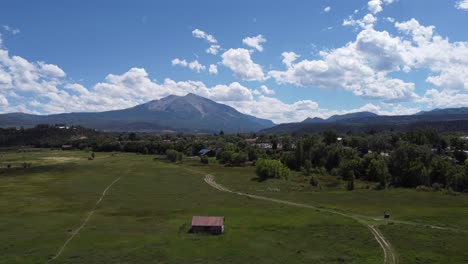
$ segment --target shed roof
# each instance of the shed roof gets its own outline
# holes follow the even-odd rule
[[[213,150],[209,149],[201,149],[198,153],[198,154],[203,155],[205,155],[211,151]]]
[[[224,224],[224,217],[222,216],[193,216],[192,219],[192,226],[223,226]]]

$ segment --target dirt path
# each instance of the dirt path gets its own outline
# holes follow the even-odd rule
[[[88,213],[86,217],[79,227],[71,233],[71,235],[65,242],[58,251],[55,256],[54,256],[48,261],[52,261],[58,258],[62,253],[70,241],[83,229],[90,219],[96,210],[98,206],[102,201],[108,191],[111,187],[113,185],[122,178],[118,177],[105,188],[102,194],[98,200],[95,204],[92,210]]]
[[[321,208],[306,204],[299,203],[272,198],[261,196],[254,195],[240,192],[232,191],[225,187],[220,184],[216,183],[214,176],[207,174],[204,179],[205,182],[214,188],[220,191],[231,193],[252,198],[262,200],[293,206],[305,208],[314,209],[319,211],[326,212],[350,218],[355,220],[364,225],[368,227],[379,244],[383,251],[384,255],[384,264],[394,264],[398,263],[397,258],[395,252],[390,243],[376,227],[367,223],[367,222],[360,218],[352,214],[349,214],[329,209]]]

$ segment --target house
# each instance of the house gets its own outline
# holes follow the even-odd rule
[[[214,157],[216,153],[211,149],[202,149],[198,152],[198,156],[203,156]]]
[[[224,233],[224,217],[222,216],[193,216],[192,218],[191,231],[195,233],[203,232],[207,232],[212,234],[217,235]]]
[[[73,146],[71,145],[62,145],[61,149],[64,150],[72,150]]]

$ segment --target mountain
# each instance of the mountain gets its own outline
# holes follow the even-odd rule
[[[4,114],[0,115],[0,127],[23,126],[27,127],[39,124],[56,124],[79,125],[104,131],[128,131],[206,133],[218,132],[222,130],[227,133],[248,132],[254,132],[276,125],[271,121],[240,113],[236,109],[193,94],[189,94],[185,96],[178,96],[172,95],[158,100],[154,100],[131,108],[104,112],[68,113],[48,115],[35,115],[19,113]]]
[[[321,123],[326,122],[326,120],[321,118],[316,117],[312,118],[308,117],[310,118],[307,118],[300,123]]]
[[[334,122],[347,120],[354,119],[361,119],[373,117],[379,116],[377,114],[370,112],[355,112],[357,113],[352,113],[341,115],[334,115],[325,120],[328,122]]]
[[[260,131],[263,133],[315,133],[322,132],[326,130],[335,130],[339,132],[364,132],[373,131],[394,130],[405,131],[420,128],[432,128],[442,132],[463,132],[468,133],[468,108],[459,108],[437,109],[429,111],[422,112],[412,115],[390,116],[382,116],[368,112],[361,112],[332,116],[328,119],[314,118],[309,118],[299,123],[292,123],[282,124]]]

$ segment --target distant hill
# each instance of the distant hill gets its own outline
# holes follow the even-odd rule
[[[175,132],[198,133],[209,133],[218,132],[222,130],[227,133],[248,132],[254,132],[276,125],[271,121],[240,113],[236,109],[193,94],[189,94],[185,96],[179,96],[171,95],[159,100],[155,100],[130,108],[126,109],[102,112],[76,113],[68,113],[48,115],[35,115],[20,113],[0,114],[0,127],[16,127],[23,126],[28,127],[40,124],[56,124],[79,125],[104,131],[131,131],[154,132]]]
[[[325,120],[328,122],[334,122],[352,119],[362,119],[379,116],[377,114],[370,112],[355,112],[357,113],[352,113],[341,115],[334,115]]]
[[[315,118],[308,118],[299,123],[292,123],[282,124],[260,131],[263,133],[316,133],[331,129],[341,132],[362,132],[373,131],[394,130],[405,131],[420,128],[432,128],[442,132],[464,132],[468,133],[468,108],[459,108],[437,109],[430,111],[420,112],[413,115],[391,116],[382,116],[369,112],[360,112],[341,115],[334,115],[327,119]]]

